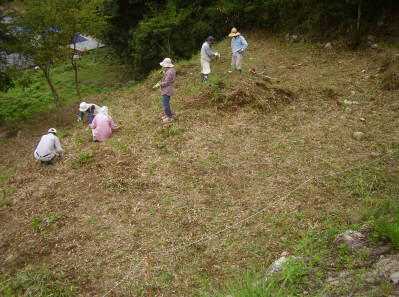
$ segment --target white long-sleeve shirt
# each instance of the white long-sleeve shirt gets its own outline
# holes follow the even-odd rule
[[[59,140],[57,136],[52,133],[48,133],[48,134],[42,136],[40,141],[34,153],[34,157],[38,160],[43,161],[48,161],[52,159],[57,153],[62,153],[63,151]]]
[[[215,57],[215,52],[212,51],[211,47],[208,42],[205,41],[202,46],[201,49],[200,56],[201,54],[201,60],[208,61],[208,62],[211,61],[212,58]]]

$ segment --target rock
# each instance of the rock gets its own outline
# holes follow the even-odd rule
[[[362,132],[357,131],[359,132],[354,132],[353,135],[352,135],[354,139],[358,140],[362,140],[364,138],[365,134]]]
[[[390,278],[394,284],[399,284],[399,271],[396,272],[391,274],[390,277]]]
[[[332,44],[329,42],[327,42],[324,46],[325,49],[332,49]]]
[[[361,117],[359,120],[363,122],[367,121],[364,119],[366,118]]]
[[[399,254],[395,254],[397,255],[391,255],[387,257],[384,257],[379,260],[376,265],[377,270],[381,273],[388,277],[390,274],[399,272]]]
[[[378,44],[376,43],[375,43],[371,45],[371,48],[376,49],[378,48]]]
[[[365,281],[371,284],[377,284],[387,280],[391,280],[395,284],[399,284],[399,254],[395,255],[391,255],[386,257],[381,256],[380,260],[376,263],[376,269],[369,272],[365,275]]]
[[[284,256],[282,257],[281,257],[272,263],[269,267],[266,272],[266,276],[269,276],[273,274],[281,271],[284,264],[289,261],[292,260],[304,259],[302,257],[294,256]]]
[[[353,89],[351,92],[351,95],[355,95],[356,93]]]
[[[344,104],[347,105],[357,105],[360,103],[357,101],[344,100]]]
[[[328,283],[333,286],[341,286],[346,284],[350,282],[352,278],[350,277],[355,274],[354,271],[341,271],[337,276],[333,277],[329,277],[326,281]]]
[[[359,232],[351,230],[349,230],[345,232],[340,234],[336,237],[336,243],[343,243],[347,245],[352,250],[357,250],[366,247],[365,240],[365,236]]]
[[[366,73],[366,70],[364,69],[360,72],[365,73]]]

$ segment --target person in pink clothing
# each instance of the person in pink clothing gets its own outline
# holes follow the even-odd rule
[[[108,107],[104,106],[103,106],[95,117],[91,125],[89,126],[92,128],[93,138],[94,141],[104,141],[108,139],[111,135],[113,131],[117,129],[117,128],[114,123],[112,118],[108,115]]]

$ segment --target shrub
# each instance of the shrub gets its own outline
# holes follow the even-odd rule
[[[398,249],[399,249],[399,206],[398,205],[391,216],[386,216],[382,218],[377,222],[376,226],[376,230],[377,232],[382,238],[387,239]]]

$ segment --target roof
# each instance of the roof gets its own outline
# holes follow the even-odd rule
[[[89,36],[88,36],[79,35],[75,37],[76,43],[76,50],[81,51],[89,51],[97,48],[98,47],[104,47],[105,45],[101,43],[93,37]],[[73,49],[74,48],[74,44],[73,43],[68,46]]]

